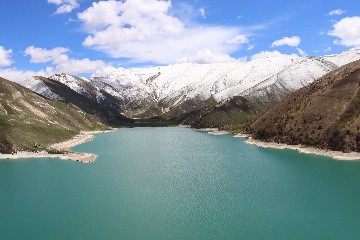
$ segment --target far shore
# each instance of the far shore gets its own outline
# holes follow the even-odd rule
[[[234,136],[236,137],[243,138],[248,138],[245,142],[245,143],[255,145],[259,147],[265,148],[282,149],[287,149],[296,150],[300,152],[301,153],[318,155],[330,157],[337,160],[360,160],[360,153],[356,152],[344,153],[345,152],[326,150],[308,146],[302,145],[293,145],[283,144],[272,142],[265,142],[253,139],[250,135],[242,134],[238,134]]]
[[[45,151],[36,152],[20,151],[16,153],[12,154],[0,154],[0,159],[15,159],[36,158],[54,158],[64,160],[69,160],[78,162],[83,163],[90,163],[95,161],[96,155],[88,153],[73,152],[70,149],[75,146],[92,140],[95,138],[94,134],[109,132],[115,131],[119,129],[110,129],[112,130],[98,131],[82,131],[71,139],[61,142],[50,145],[48,148],[56,151],[65,152],[58,154],[51,154]]]

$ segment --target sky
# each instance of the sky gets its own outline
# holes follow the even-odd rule
[[[296,56],[320,56],[340,53],[360,46],[360,1],[350,0],[304,0],[300,1],[278,0],[249,1],[235,0],[112,0],[103,1],[91,0],[12,0],[0,2],[0,76],[15,82],[21,81],[31,76],[49,76],[59,72],[64,72],[80,76],[102,76],[120,68],[159,66],[180,63],[197,63],[201,64],[250,61],[257,58],[276,57],[285,55]]]

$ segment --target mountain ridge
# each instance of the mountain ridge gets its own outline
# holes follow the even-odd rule
[[[217,103],[228,100],[236,96],[241,96],[251,100],[272,104],[278,102],[293,91],[309,84],[316,79],[348,62],[360,59],[360,49],[351,49],[340,54],[318,57],[300,57],[286,56],[274,58],[257,59],[244,63],[195,64],[177,64],[159,67],[119,69],[105,76],[89,78],[79,78],[66,74],[57,74],[49,78],[63,83],[81,94],[86,95],[81,89],[83,84],[90,85],[94,92],[99,95],[107,93],[117,99],[125,115],[133,117],[139,115],[153,117],[155,112],[170,112],[185,103],[194,100],[194,102],[205,101],[213,98]],[[29,81],[23,81],[22,85],[36,91],[35,83],[29,85]],[[158,109],[157,111],[148,111],[149,108]],[[196,108],[188,108],[189,113]]]

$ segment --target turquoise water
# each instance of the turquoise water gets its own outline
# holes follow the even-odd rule
[[[38,159],[14,161],[0,160],[0,239],[6,239],[360,239],[360,162],[336,161],[326,157],[307,155],[289,150],[268,150],[245,144],[243,139],[234,138],[230,135],[216,136],[183,128],[135,128],[97,135],[94,141],[77,146],[74,150],[98,154],[96,162],[87,164],[51,159]]]

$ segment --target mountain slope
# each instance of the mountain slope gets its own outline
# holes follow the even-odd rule
[[[237,129],[243,127],[244,124],[257,118],[269,108],[269,107],[261,103],[252,102],[242,97],[238,96],[231,99],[220,104],[204,108],[192,114],[182,122],[184,123],[182,124],[189,125],[194,128],[217,128],[223,130],[232,130]]]
[[[329,73],[308,86],[296,91],[262,116],[252,124],[247,130],[256,139],[264,141],[274,141],[280,143],[313,145],[321,148],[342,151],[360,151],[360,61],[355,61]]]
[[[46,147],[47,145],[67,139],[73,136],[81,130],[86,130],[103,129],[107,127],[101,123],[99,119],[82,111],[72,104],[65,104],[60,101],[55,101],[47,99],[17,84],[4,79],[0,77],[0,153],[10,153],[19,150],[33,150],[39,147]]]
[[[119,122],[117,121],[129,122],[130,120],[121,115],[122,110],[121,109],[119,100],[111,95],[93,86],[82,79],[66,74],[57,74],[49,78],[39,77],[33,77],[21,83],[24,86],[48,98],[62,101],[66,103],[70,103],[76,106],[84,112],[97,116],[105,122]]]

